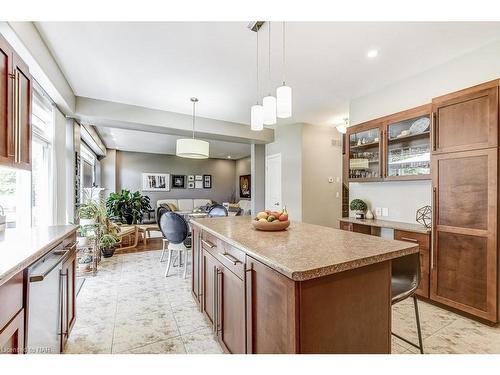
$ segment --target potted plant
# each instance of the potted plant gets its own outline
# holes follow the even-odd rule
[[[358,219],[364,219],[364,212],[366,211],[367,207],[366,203],[360,199],[355,199],[351,201],[350,205],[350,209],[355,212],[355,218]]]
[[[84,247],[89,245],[89,235],[92,231],[89,230],[89,226],[85,225],[83,227],[81,224],[77,230],[77,247]]]
[[[151,209],[150,198],[142,195],[137,191],[132,193],[128,190],[124,189],[118,193],[111,193],[106,202],[107,211],[109,216],[116,220],[130,224],[137,223],[141,221],[143,215]]]
[[[110,234],[105,234],[100,238],[99,242],[99,246],[101,250],[103,257],[106,258],[113,256],[115,248],[115,247],[118,242],[117,238],[114,235]]]
[[[78,215],[80,219],[80,225],[83,226],[92,225],[96,224],[96,219],[98,211],[97,203],[93,201],[88,201],[88,202],[81,204],[79,208],[78,209]]]

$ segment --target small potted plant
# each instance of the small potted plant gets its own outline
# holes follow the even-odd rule
[[[101,250],[103,257],[106,258],[113,256],[115,249],[115,247],[118,241],[116,237],[113,235],[109,234],[105,234],[100,238],[99,242],[99,246]]]
[[[77,247],[85,247],[89,245],[89,230],[88,226],[83,226],[81,224],[77,230]]]
[[[93,225],[96,223],[96,217],[98,213],[98,210],[97,203],[92,201],[88,201],[88,202],[81,205],[78,210],[78,215],[80,219],[80,225],[82,226]]]
[[[358,219],[364,219],[364,214],[367,208],[367,206],[365,202],[360,199],[355,199],[351,201],[350,205],[350,209],[355,212],[355,218]]]

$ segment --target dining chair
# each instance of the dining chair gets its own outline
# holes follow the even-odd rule
[[[163,236],[162,241],[162,250],[160,258],[160,262],[163,262],[164,255],[166,251],[168,242],[160,226],[160,220],[162,215],[167,212],[171,212],[170,208],[167,206],[159,206],[157,210],[156,216],[157,220],[157,223]]]
[[[165,273],[165,277],[167,277],[174,256],[174,252],[178,252],[176,258],[179,258],[179,264],[181,264],[182,255],[185,255],[183,278],[185,278],[187,273],[188,257],[192,244],[189,235],[189,229],[188,224],[184,217],[174,212],[166,212],[161,215],[159,225],[162,232],[168,243],[167,249],[168,251],[168,256],[167,265]]]
[[[218,217],[224,217],[228,216],[228,212],[226,208],[224,206],[220,205],[217,204],[217,205],[212,206],[208,212],[208,216],[209,218]]]

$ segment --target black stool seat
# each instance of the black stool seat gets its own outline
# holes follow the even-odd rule
[[[400,275],[393,275],[392,280],[392,292],[391,296],[392,304],[399,302],[411,296],[419,286],[415,283],[415,279],[407,275],[403,275],[399,274]]]

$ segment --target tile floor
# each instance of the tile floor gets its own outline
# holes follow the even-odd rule
[[[135,253],[116,255],[103,261],[97,276],[86,280],[77,298],[77,320],[69,340],[65,353],[222,353],[221,348],[213,338],[210,328],[198,311],[190,293],[190,280],[181,278],[181,272],[171,271],[172,275],[167,278],[163,276],[165,263],[158,263],[160,251],[146,251]],[[424,340],[424,349],[426,353],[500,353],[500,327],[489,327],[426,303],[419,302],[420,313]],[[393,307],[393,331],[416,342],[416,329],[412,301],[408,300]],[[419,351],[397,338],[393,338],[392,350],[394,354],[410,354]]]

